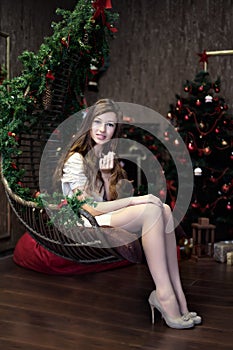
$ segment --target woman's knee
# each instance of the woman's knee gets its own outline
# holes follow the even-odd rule
[[[172,233],[174,230],[174,222],[172,212],[170,206],[166,204],[163,205],[164,211],[165,227],[165,232],[168,233]]]
[[[144,218],[147,222],[151,222],[155,223],[159,220],[162,220],[163,218],[163,207],[152,203],[149,203],[145,205],[144,210]]]

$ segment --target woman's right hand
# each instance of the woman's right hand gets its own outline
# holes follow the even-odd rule
[[[151,203],[157,205],[155,206],[163,207],[163,202],[157,197],[152,194],[149,194],[145,195],[132,197],[132,205],[144,204],[148,204]]]

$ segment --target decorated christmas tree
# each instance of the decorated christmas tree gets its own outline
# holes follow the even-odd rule
[[[208,217],[211,223],[224,225],[224,227],[231,227],[233,223],[233,172],[232,168],[233,162],[233,119],[232,115],[228,110],[228,106],[224,98],[220,96],[220,78],[212,81],[208,72],[203,70],[198,73],[193,81],[187,80],[184,85],[184,93],[182,95],[176,95],[176,104],[171,104],[167,117],[179,133],[187,147],[193,164],[194,182],[193,197],[186,215],[183,222],[190,226],[191,223],[197,222],[199,217]],[[178,183],[177,183],[169,193],[168,201],[173,201],[176,195]],[[171,179],[173,176],[169,161],[166,166],[166,172]],[[173,140],[175,148],[179,149],[179,143]],[[169,130],[165,134],[165,139],[170,137]]]

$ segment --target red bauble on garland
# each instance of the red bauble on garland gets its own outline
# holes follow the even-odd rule
[[[47,75],[46,73],[46,78],[52,80],[56,79],[55,78],[51,70],[48,70]]]

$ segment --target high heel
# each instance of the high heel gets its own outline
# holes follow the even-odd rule
[[[193,320],[193,321],[195,325],[203,323],[202,322],[202,317],[196,314],[198,313],[194,312],[188,312],[182,316],[186,317],[192,320]]]
[[[151,293],[148,300],[151,308],[152,316],[152,324],[154,324],[154,308],[155,308],[160,312],[166,323],[170,328],[181,329],[191,328],[195,325],[192,319],[188,317],[184,316],[185,315],[176,318],[172,318],[169,316],[167,314],[163,309],[160,303],[157,298],[155,290],[151,292]]]

